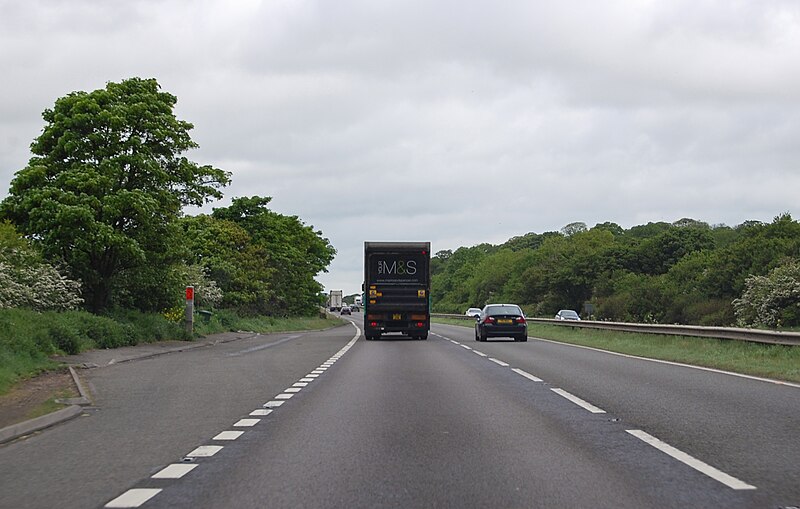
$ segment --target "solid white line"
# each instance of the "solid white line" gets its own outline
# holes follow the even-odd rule
[[[291,399],[294,395],[295,394],[287,393],[283,393],[275,396],[276,399],[281,400],[286,400]]]
[[[272,400],[273,401],[269,401],[263,405],[263,407],[268,408],[276,408],[284,404],[284,401],[280,401]]]
[[[172,464],[166,467],[152,476],[152,478],[171,479],[179,479],[198,466],[197,464],[188,464],[183,463],[179,464]]]
[[[489,360],[501,366],[505,367],[509,366],[509,364],[497,359],[493,358],[489,358]]]
[[[796,388],[800,388],[800,384],[778,380],[760,377],[700,366],[658,359],[654,359],[650,358],[615,352],[592,347],[567,343],[540,338],[535,338],[536,340],[566,346],[585,349],[617,356],[634,359],[669,365],[682,367],[743,378],[758,381],[766,382],[778,385],[782,385]]]
[[[484,353],[473,349],[473,352],[483,357],[487,357],[487,354]]]
[[[121,495],[106,504],[105,507],[110,508],[135,508],[140,506],[162,491],[161,489],[147,489],[139,488],[137,489],[130,489]]]
[[[273,410],[269,409],[265,409],[261,408],[263,409],[257,409],[253,411],[248,415],[252,416],[265,416],[270,414]]]
[[[201,446],[187,454],[187,457],[210,457],[214,455],[224,448],[222,446]]]
[[[542,382],[543,380],[521,369],[517,368],[512,368],[512,371],[532,381],[537,382]]]
[[[746,483],[719,470],[679,450],[643,431],[639,430],[626,430],[626,432],[636,437],[670,456],[704,474],[721,483],[735,490],[753,490],[758,489],[754,486]]]
[[[244,418],[246,419],[241,419],[232,426],[237,427],[250,427],[254,426],[259,423],[261,419],[250,419]]]
[[[239,438],[245,431],[224,431],[213,437],[213,440],[235,440]]]
[[[561,389],[555,388],[551,388],[552,391],[558,394],[592,413],[606,413],[605,411],[589,403],[584,400],[565,391]]]

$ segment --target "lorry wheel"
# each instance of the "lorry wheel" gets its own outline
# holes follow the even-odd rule
[[[426,334],[419,336],[419,339],[422,340],[426,340],[428,339],[428,335]]]

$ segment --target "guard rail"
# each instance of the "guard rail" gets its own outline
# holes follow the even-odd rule
[[[619,322],[593,321],[586,320],[578,321],[572,321],[536,318],[525,318],[530,323],[538,323],[561,326],[643,333],[725,339],[773,344],[800,346],[800,333],[741,328],[658,324],[643,324]],[[457,314],[431,314],[435,317],[468,320],[474,320],[474,318]]]

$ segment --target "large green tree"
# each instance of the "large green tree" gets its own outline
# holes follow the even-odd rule
[[[225,295],[223,304],[250,313],[277,315],[309,314],[317,309],[322,286],[315,280],[317,274],[326,270],[336,252],[322,233],[303,223],[298,217],[279,214],[267,208],[271,198],[255,196],[234,198],[230,206],[215,209],[210,217],[204,216],[182,221],[191,245],[196,246],[190,262],[203,265],[208,268],[210,276],[219,284]],[[210,251],[202,246],[214,246]]]
[[[161,90],[155,79],[131,78],[91,92],[74,92],[57,100],[53,108],[44,110],[45,128],[30,146],[33,156],[26,167],[18,172],[12,182],[9,195],[0,205],[0,214],[14,222],[22,233],[37,241],[48,259],[65,263],[72,276],[81,280],[86,304],[91,310],[100,311],[111,305],[118,292],[134,295],[133,304],[143,308],[155,308],[169,299],[158,295],[159,287],[151,284],[140,292],[130,286],[157,279],[161,270],[167,271],[177,254],[172,243],[176,237],[174,225],[184,205],[200,205],[221,196],[220,189],[229,183],[230,174],[208,165],[199,165],[183,156],[184,152],[196,147],[189,134],[193,124],[175,118],[174,110],[177,97]]]

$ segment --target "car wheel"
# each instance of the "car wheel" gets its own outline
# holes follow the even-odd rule
[[[479,342],[481,341],[477,330],[475,332],[475,340]]]

